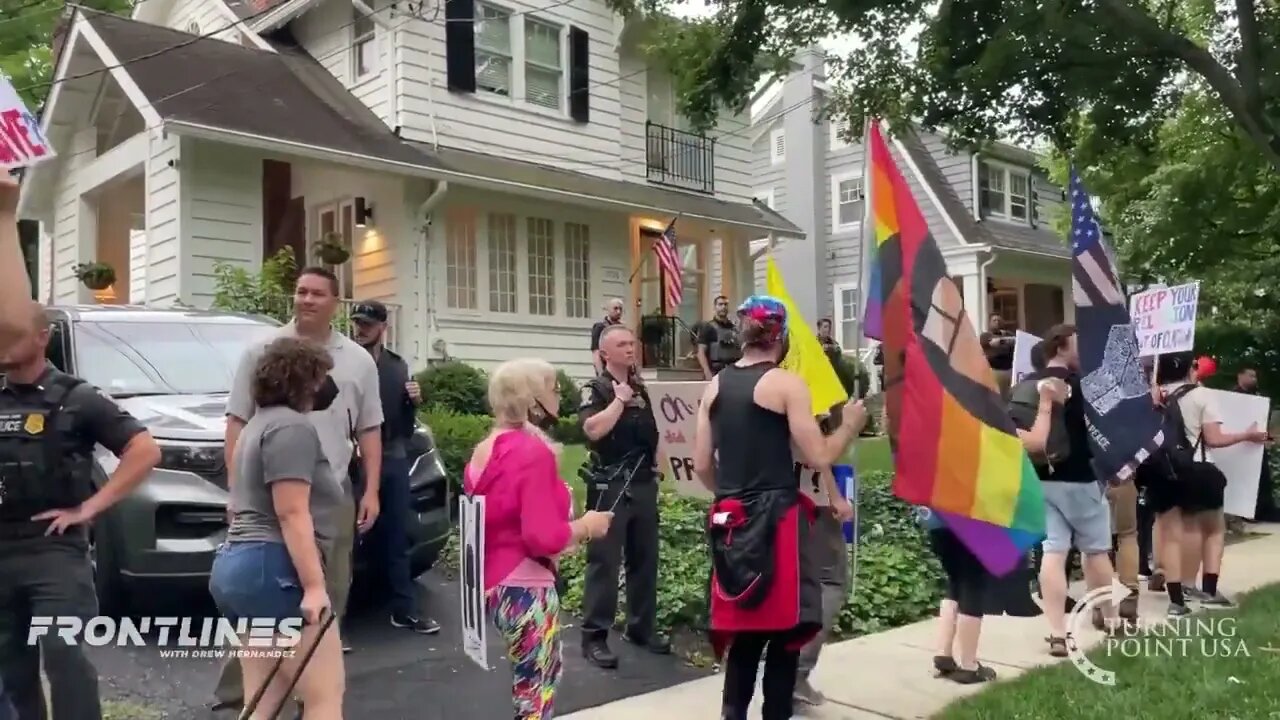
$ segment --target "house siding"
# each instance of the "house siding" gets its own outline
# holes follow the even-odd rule
[[[210,37],[239,44],[243,36],[242,26],[231,27],[236,21],[221,0],[176,0],[163,24],[171,28],[197,35],[206,35],[218,29],[223,29]],[[193,21],[197,27],[191,28]]]
[[[829,124],[825,123],[814,130],[824,134],[827,145],[824,189],[822,202],[825,209],[824,237],[826,238],[826,270],[820,303],[823,317],[835,317],[834,289],[837,284],[854,283],[861,287],[862,272],[863,235],[861,222],[851,228],[837,228],[834,221],[834,184],[836,178],[852,173],[862,177],[865,172],[865,154],[863,146],[859,143],[834,148],[830,144],[831,132]],[[858,204],[859,217],[865,212],[865,202]]]
[[[377,69],[367,77],[358,79],[354,77],[353,37],[353,7],[348,0],[328,0],[302,15],[290,27],[296,39],[303,48],[390,127],[394,127],[395,119],[392,115],[391,84],[395,74],[394,33],[375,22],[375,45],[377,60]],[[398,27],[402,24],[406,27],[431,24],[409,16],[399,16],[390,11],[390,0],[379,0],[368,4],[375,10],[375,19]]]
[[[52,288],[46,286],[45,297],[52,297],[54,304],[76,303],[89,296],[75,276],[74,268],[76,264],[93,260],[94,249],[90,243],[80,243],[81,236],[97,238],[96,216],[91,205],[82,199],[78,179],[78,171],[94,158],[96,143],[96,131],[92,128],[86,128],[74,133],[69,147],[61,152],[63,168],[55,188],[54,217],[49,236],[53,250]]]
[[[946,147],[945,139],[941,134],[921,132],[920,137],[922,142],[947,182],[963,205],[972,212],[976,205],[974,190],[973,155],[969,152],[954,152]]]
[[[184,275],[183,300],[198,307],[208,307],[214,299],[216,267],[221,263],[253,270],[259,265],[262,253],[261,204],[262,200],[261,159],[259,153],[225,145],[190,140],[184,147],[183,169],[183,261]]]
[[[181,298],[183,264],[181,256],[182,202],[181,173],[179,169],[183,146],[179,136],[156,133],[152,136],[146,170],[147,175],[146,224],[148,239],[146,284],[148,303],[170,303]]]
[[[590,329],[606,299],[627,296],[630,259],[629,216],[567,205],[540,203],[504,194],[459,189],[451,192],[437,212],[439,220],[433,225],[429,247],[430,289],[434,331],[428,343],[432,357],[441,357],[436,345],[442,339],[447,356],[488,370],[514,357],[532,355],[543,358],[577,379],[587,378],[593,374],[588,348]],[[488,216],[490,212],[515,214],[515,312],[498,312],[491,310],[489,261],[491,250]],[[529,235],[528,220],[531,216],[554,221],[555,315],[539,316],[530,313]],[[450,308],[447,299],[448,282],[447,249],[451,232],[469,217],[474,222],[475,246],[476,309],[470,310]],[[566,314],[566,221],[589,226],[587,317],[571,318]]]

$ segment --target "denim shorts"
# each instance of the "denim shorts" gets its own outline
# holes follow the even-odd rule
[[[301,617],[302,586],[288,551],[284,543],[251,541],[226,543],[217,552],[210,576],[209,589],[220,613],[229,620],[264,618],[280,619]]]
[[[1111,531],[1110,504],[1096,481],[1080,482],[1044,481],[1042,485],[1045,500],[1046,530],[1047,537],[1043,544],[1044,551],[1050,553],[1067,553],[1073,545],[1082,553],[1093,554],[1111,551]]]

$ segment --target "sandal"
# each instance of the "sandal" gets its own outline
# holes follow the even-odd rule
[[[946,676],[958,670],[959,666],[952,657],[943,655],[936,655],[933,659],[933,665],[939,676]]]
[[[1064,658],[1068,656],[1067,638],[1063,637],[1055,637],[1051,636],[1046,639],[1049,645],[1049,654],[1054,657],[1060,658]]]
[[[994,670],[985,666],[978,664],[976,668],[972,670],[968,670],[960,668],[948,675],[948,679],[960,684],[974,684],[996,680],[996,674]]]

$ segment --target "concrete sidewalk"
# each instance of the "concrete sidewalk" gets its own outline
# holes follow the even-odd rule
[[[905,719],[928,718],[955,700],[991,685],[964,686],[933,677],[932,662],[936,622],[929,620],[900,628],[827,646],[813,678],[814,685],[828,696],[826,705],[816,708],[797,705],[798,716],[825,720]],[[723,677],[717,675],[567,715],[562,720],[709,720],[717,716]],[[1006,679],[1057,661],[1046,653],[1047,624],[1043,618],[988,617],[983,627],[980,660]],[[1248,531],[1267,534],[1228,547],[1219,585],[1231,596],[1280,581],[1280,525],[1250,525]],[[1163,617],[1168,605],[1167,594],[1147,592],[1144,586],[1139,609],[1144,618]],[[1094,645],[1103,637],[1090,626],[1081,644]],[[751,715],[759,717],[759,693]],[[1082,587],[1073,587],[1073,595],[1080,597]]]

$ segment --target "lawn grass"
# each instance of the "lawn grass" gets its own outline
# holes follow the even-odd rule
[[[860,475],[864,475],[871,472],[887,472],[892,470],[892,461],[887,438],[881,437],[858,438],[855,442],[855,464]],[[585,446],[579,445],[565,445],[560,458],[560,475],[573,490],[576,505],[580,507],[585,498],[585,490],[577,472],[579,467],[585,462],[587,453]]]
[[[1267,720],[1280,718],[1280,585],[1271,585],[1241,597],[1238,611],[1198,613],[1194,619],[1211,623],[1188,628],[1187,621],[1182,621],[1183,637],[1192,638],[1181,653],[1173,643],[1158,643],[1149,637],[1145,641],[1146,655],[1138,651],[1140,640],[1127,641],[1130,648],[1101,645],[1087,655],[1097,666],[1116,673],[1116,685],[1107,687],[1090,681],[1068,662],[1042,668],[955,703],[934,717],[938,720],[1046,720],[1112,717],[1147,718],[1211,718],[1225,720]],[[1234,623],[1234,631],[1224,626]]]

